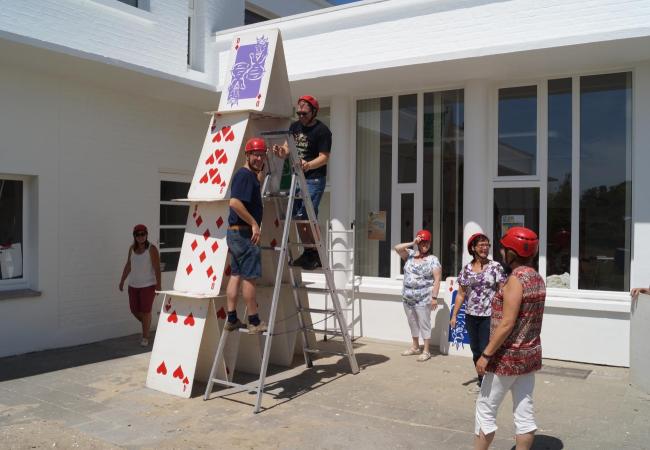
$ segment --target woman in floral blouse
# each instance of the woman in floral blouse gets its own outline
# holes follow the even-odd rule
[[[459,286],[455,304],[450,323],[451,328],[456,327],[458,313],[463,303],[466,302],[465,313],[465,326],[468,332],[474,364],[476,363],[489,341],[490,331],[491,301],[495,294],[505,281],[506,277],[502,265],[489,259],[490,242],[487,236],[481,233],[476,233],[470,237],[467,244],[468,252],[474,258],[461,270],[457,281]],[[479,375],[478,387],[471,389],[477,393],[480,388],[483,377]]]
[[[404,308],[411,332],[412,344],[410,348],[402,352],[402,356],[419,355],[417,361],[423,362],[431,358],[430,350],[431,324],[431,311],[437,309],[437,297],[441,280],[442,269],[437,257],[429,254],[431,246],[431,233],[426,230],[420,230],[413,242],[402,243],[395,246],[395,250],[405,262],[404,269],[404,278],[402,295]],[[419,336],[423,339],[424,346],[421,352],[419,345]]]

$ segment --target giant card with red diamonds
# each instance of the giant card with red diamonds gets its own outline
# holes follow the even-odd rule
[[[280,31],[276,29],[267,29],[235,35],[232,42],[222,94],[220,100],[219,111],[262,111],[268,114],[286,117],[290,116],[292,112],[292,103]]]
[[[201,153],[187,197],[192,201],[210,201],[227,199],[230,182],[235,168],[243,164],[243,158],[238,164],[241,149],[249,119],[247,113],[222,115],[215,113],[212,118],[206,135]]]
[[[218,295],[222,281],[227,258],[227,250],[226,235],[229,206],[227,201],[217,202],[197,202],[192,204],[190,208],[173,289],[177,291],[208,295]]]

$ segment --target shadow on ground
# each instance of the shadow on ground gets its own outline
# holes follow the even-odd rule
[[[265,387],[265,394],[272,396],[277,403],[264,409],[268,410],[292,400],[341,378],[352,375],[347,357],[342,357],[336,363],[324,364],[316,359],[312,368],[305,367],[300,373],[278,380],[278,376],[287,371],[286,367],[269,366],[269,379]],[[368,367],[383,363],[389,360],[388,356],[372,353],[354,353],[361,371]],[[211,399],[222,398],[241,403],[250,404],[232,396],[242,391],[235,389],[224,389],[219,391],[214,391]],[[257,380],[258,376],[249,374],[238,374],[234,377],[236,382],[244,384]],[[205,384],[199,384],[193,392],[193,396],[202,395],[205,389]],[[292,367],[296,367],[305,362],[297,357]],[[251,396],[250,405],[252,406],[255,401],[254,392],[250,392]]]
[[[564,449],[564,445],[561,440],[555,437],[546,435],[536,435],[533,445],[530,450],[559,450]],[[515,450],[516,446],[512,446],[511,450]]]
[[[85,365],[149,352],[152,347],[141,347],[139,343],[141,337],[138,333],[133,335],[87,344],[76,346],[29,353],[0,359],[0,381],[6,381]],[[153,335],[149,341],[153,342]]]

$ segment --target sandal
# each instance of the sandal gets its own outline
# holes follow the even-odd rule
[[[408,349],[402,352],[401,355],[404,356],[420,355],[421,354],[421,350],[419,348],[417,349],[411,347],[411,348]]]
[[[422,353],[417,359],[418,362],[423,362],[428,360],[431,358],[431,354],[428,352],[422,352]]]

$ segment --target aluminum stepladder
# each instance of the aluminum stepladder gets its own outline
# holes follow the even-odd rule
[[[254,413],[261,411],[261,403],[264,390],[282,283],[285,265],[288,269],[293,299],[295,304],[303,348],[304,359],[307,367],[313,367],[312,354],[333,354],[347,356],[352,374],[357,374],[359,369],[336,287],[334,283],[334,278],[330,265],[330,259],[322,239],[316,215],[309,195],[301,195],[308,192],[307,185],[295,145],[288,130],[259,133],[268,141],[279,140],[287,143],[289,147],[288,159],[291,170],[291,182],[289,192],[269,192],[272,183],[273,171],[270,163],[262,188],[262,198],[271,198],[274,204],[276,218],[283,223],[283,234],[278,246],[262,248],[279,252],[267,332],[263,333],[265,340],[259,379],[251,383],[241,384],[215,378],[218,364],[223,357],[226,344],[231,331],[224,330],[219,342],[203,399],[207,401],[215,384],[256,392]],[[290,245],[305,248],[316,248],[322,264],[322,270],[325,276],[326,288],[333,305],[332,309],[307,308],[302,306],[298,292],[303,286],[298,286],[294,267],[288,264],[291,260]],[[306,222],[313,238],[313,243],[290,242],[291,224],[296,222],[305,223],[293,220],[293,206],[297,198],[301,198],[308,218]],[[341,337],[345,348],[344,352],[327,351],[309,347],[308,331]],[[306,326],[303,314],[308,314],[313,312],[333,316],[338,324],[338,330],[321,330]],[[286,199],[286,211],[282,220],[281,212],[282,208],[281,201]],[[233,332],[249,333],[247,329],[240,329]],[[298,186],[301,193],[295,193]]]

